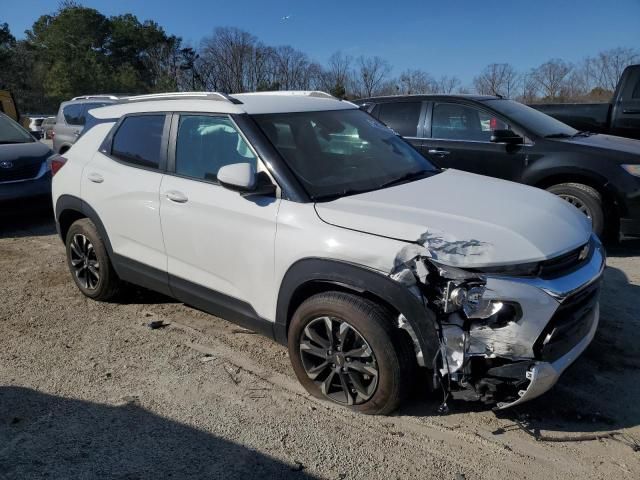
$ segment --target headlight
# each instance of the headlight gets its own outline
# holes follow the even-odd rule
[[[621,165],[622,168],[632,175],[638,177],[640,177],[640,164],[632,164],[630,165]]]

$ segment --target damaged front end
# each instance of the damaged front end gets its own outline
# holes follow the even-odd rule
[[[562,373],[590,343],[598,324],[599,281],[604,268],[605,259],[601,243],[594,237],[585,245],[558,258],[542,262],[479,270],[453,267],[449,263],[461,264],[460,258],[467,255],[484,255],[490,247],[477,241],[453,242],[425,234],[417,244],[408,245],[397,254],[390,277],[410,289],[436,317],[439,344],[433,358],[423,358],[417,339],[401,315],[399,326],[408,330],[414,340],[419,365],[433,370],[434,384],[445,390],[445,408],[447,398],[481,401],[504,408],[532,399],[551,388]]]

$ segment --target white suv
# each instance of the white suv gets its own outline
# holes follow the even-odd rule
[[[214,93],[165,94],[137,97],[90,111],[96,122],[64,156],[52,159],[54,212],[74,280],[83,294],[98,301],[112,298],[127,281],[158,291],[266,335],[288,346],[295,374],[310,393],[365,413],[386,414],[395,409],[407,394],[419,369],[429,373],[429,383],[443,391],[444,398],[480,400],[505,408],[546,392],[592,340],[598,323],[598,294],[605,261],[603,251],[585,216],[556,196],[527,186],[453,170],[440,171],[391,130],[355,106],[317,91],[226,95]]]

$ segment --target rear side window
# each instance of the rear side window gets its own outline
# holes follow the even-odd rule
[[[111,155],[122,161],[130,164],[147,168],[159,168],[161,158],[162,138],[165,120],[165,115],[139,115],[125,118],[114,135],[112,146]]]
[[[386,103],[381,105],[378,118],[389,127],[401,136],[416,137],[418,124],[420,116],[421,102],[398,102],[396,103]]]
[[[85,121],[84,114],[84,106],[81,104],[70,104],[63,107],[63,114],[65,121],[68,125],[84,125]]]
[[[635,99],[640,99],[640,76],[639,76],[632,94],[632,98]]]

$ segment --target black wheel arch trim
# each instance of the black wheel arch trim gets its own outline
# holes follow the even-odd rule
[[[411,292],[404,286],[396,282],[385,275],[362,266],[343,261],[317,258],[300,259],[288,269],[281,283],[277,301],[276,320],[274,327],[275,340],[286,345],[289,323],[293,314],[291,306],[297,292],[311,284],[329,284],[358,293],[367,293],[382,300],[399,312],[404,315],[416,334],[428,367],[438,351],[439,345],[435,314],[430,310]]]
[[[88,203],[77,197],[65,194],[60,196],[56,202],[55,209],[56,228],[64,244],[66,240],[61,232],[60,219],[63,212],[71,210],[82,214],[94,223],[105,245],[110,257],[113,257],[113,250],[105,228],[98,214]]]

